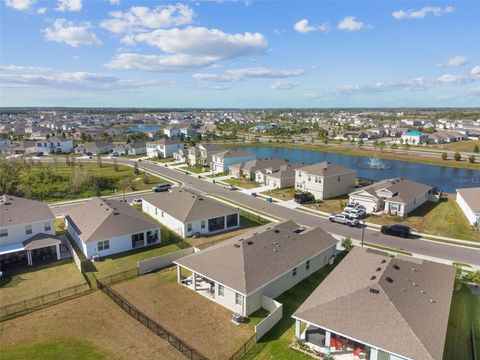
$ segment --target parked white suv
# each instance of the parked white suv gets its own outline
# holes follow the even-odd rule
[[[354,219],[361,219],[367,215],[366,210],[360,207],[348,211],[344,211],[343,214],[345,214]]]

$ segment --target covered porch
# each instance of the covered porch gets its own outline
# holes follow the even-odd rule
[[[322,328],[312,324],[302,322],[301,320],[296,319],[295,328],[295,335],[299,343],[299,349],[310,350],[313,356],[319,358],[330,355],[339,360],[365,359],[366,360],[379,360],[377,350],[354,339],[348,337]]]
[[[184,269],[181,266],[177,265],[177,281],[181,284],[193,290],[199,294],[203,296],[212,300],[215,298],[215,282],[194,272]]]

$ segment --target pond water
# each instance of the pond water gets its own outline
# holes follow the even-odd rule
[[[136,126],[129,126],[128,129],[129,130],[133,132],[137,132],[150,133],[150,132],[154,133],[162,129],[164,127],[160,126],[151,125],[153,126],[138,125],[134,125]]]

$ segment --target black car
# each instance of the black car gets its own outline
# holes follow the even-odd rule
[[[381,228],[381,233],[389,235],[398,236],[406,238],[410,237],[411,233],[411,228],[407,226],[398,224],[393,224],[395,225],[383,225]]]
[[[310,203],[315,201],[315,199],[314,195],[308,192],[296,192],[294,196],[294,201],[297,203],[301,204]]]

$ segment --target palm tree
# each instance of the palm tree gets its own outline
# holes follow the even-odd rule
[[[344,248],[347,253],[351,251],[352,250],[354,246],[351,239],[348,237],[344,238],[343,238],[341,242],[342,247]]]

